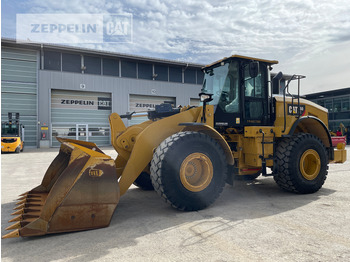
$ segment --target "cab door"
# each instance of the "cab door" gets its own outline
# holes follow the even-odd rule
[[[244,97],[243,102],[243,113],[244,125],[269,125],[268,116],[268,98],[267,75],[267,67],[262,63],[258,63],[258,73],[254,78],[249,70],[249,63],[243,66],[242,92]]]
[[[223,83],[215,83],[218,85],[223,85],[223,88],[220,94],[218,104],[215,111],[214,120],[214,125],[216,128],[221,127],[233,127],[238,128],[243,125],[242,118],[241,102],[240,73],[240,69],[239,61],[232,61],[229,66],[229,70],[227,75]]]

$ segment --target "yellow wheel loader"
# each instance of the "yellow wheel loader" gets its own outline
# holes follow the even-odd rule
[[[328,128],[328,114],[327,109],[299,97],[299,81],[304,77],[297,75],[292,76],[285,87],[281,89],[280,81],[283,76],[280,72],[271,81],[270,74],[271,66],[279,62],[235,55],[204,67],[205,78],[200,96],[203,105],[196,107],[173,108],[168,104],[163,104],[148,112],[149,121],[126,128],[121,118],[130,118],[133,114],[121,115],[114,113],[109,116],[111,131],[111,142],[118,154],[115,160],[106,155],[93,143],[57,138],[61,143],[60,152],[48,169],[40,185],[22,195],[14,213],[15,217],[11,221],[16,223],[9,227],[13,231],[2,238],[32,236],[71,231],[84,230],[108,226],[119,199],[133,183],[144,189],[154,189],[165,201],[175,208],[186,211],[199,210],[207,207],[217,199],[226,183],[232,184],[235,178],[254,179],[260,175],[272,175],[278,186],[287,191],[304,194],[318,191],[325,182],[329,162],[344,162],[346,158],[345,146],[341,145],[334,150]],[[298,80],[298,96],[289,93],[289,82],[293,80]],[[267,174],[267,166],[272,170],[272,174]]]

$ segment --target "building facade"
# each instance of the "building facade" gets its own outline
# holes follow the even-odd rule
[[[203,74],[200,69],[204,65],[166,60],[101,51],[64,46],[40,44],[17,43],[13,40],[7,39],[2,39],[2,44],[1,115],[2,121],[6,121],[8,112],[20,112],[20,122],[25,126],[25,147],[55,147],[59,145],[54,136],[58,136],[94,142],[99,146],[110,145],[110,133],[108,119],[110,113],[115,112],[122,114],[129,112],[137,112],[132,120],[125,120],[125,125],[131,125],[146,120],[145,112],[162,103],[169,103],[174,106],[185,105],[199,105],[198,95],[203,81]]]
[[[328,109],[329,115],[329,129],[334,132],[338,130],[341,124],[342,124],[349,129],[350,125],[350,88],[342,88],[344,89],[332,90],[333,91],[320,92],[306,95],[306,99],[310,100]]]

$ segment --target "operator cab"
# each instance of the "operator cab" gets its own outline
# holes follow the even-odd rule
[[[11,123],[5,122],[1,124],[2,131],[1,136],[4,137],[19,137],[20,135],[19,129],[20,130],[18,123]]]
[[[279,62],[259,59],[248,57],[234,55],[228,58],[225,58],[203,68],[205,75],[201,94],[210,94],[212,100],[206,104],[214,105],[215,110],[214,119],[214,128],[225,127],[242,128],[243,126],[256,125],[272,125],[271,109],[269,105],[270,76],[271,65]]]

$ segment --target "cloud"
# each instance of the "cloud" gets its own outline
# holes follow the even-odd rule
[[[334,43],[326,48],[310,54],[307,59],[303,58],[299,60],[298,57],[288,60],[283,64],[276,66],[274,72],[282,71],[285,73],[306,75],[306,79],[301,81],[301,94],[309,94],[314,92],[318,92],[350,87],[348,74],[349,76],[350,61],[347,57],[350,57],[350,41],[346,42],[340,43]],[[296,86],[294,85],[294,91],[296,91]]]
[[[175,1],[145,0],[113,1],[109,0],[93,0],[87,1],[69,0],[51,1],[30,0],[21,2],[22,7],[29,13],[133,13],[133,44],[117,43],[111,43],[92,45],[80,45],[78,46],[132,54],[188,61],[206,64],[232,54],[239,54],[279,60],[288,73],[295,68],[304,68],[321,53],[325,50],[333,50],[332,46],[344,43],[350,39],[350,6],[346,0],[325,1],[325,0],[284,1],[272,0],[238,1],[180,0]],[[3,9],[10,5],[12,1],[6,0]],[[10,29],[5,26],[5,32]]]

